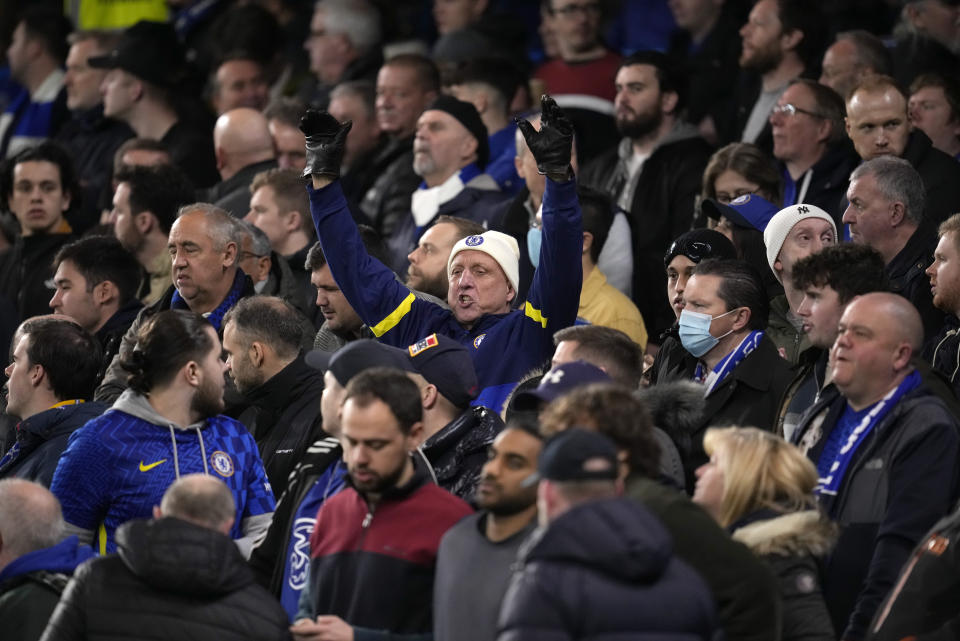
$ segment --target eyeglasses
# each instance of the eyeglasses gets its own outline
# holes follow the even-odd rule
[[[553,13],[566,17],[573,17],[574,14],[578,13],[582,13],[585,15],[591,15],[595,16],[600,14],[601,8],[599,3],[590,3],[581,5],[573,4],[558,8],[553,10]]]
[[[798,107],[790,102],[782,105],[775,105],[770,113],[789,116],[793,116],[797,113],[805,114],[818,119],[827,119],[824,115]]]
[[[253,258],[259,259],[265,257],[265,255],[256,254],[252,252],[246,251],[240,251],[240,261],[247,260]]]

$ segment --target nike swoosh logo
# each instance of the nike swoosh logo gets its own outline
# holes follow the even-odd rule
[[[149,464],[145,465],[141,459],[139,466],[139,470],[142,472],[146,472],[160,465],[166,461],[166,459],[163,459],[156,462]]]

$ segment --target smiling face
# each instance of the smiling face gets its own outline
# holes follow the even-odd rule
[[[942,235],[935,250],[933,263],[927,268],[926,273],[929,276],[934,305],[941,310],[956,315],[960,315],[960,252],[957,247],[957,232],[947,232]]]
[[[516,293],[499,264],[494,258],[484,252],[476,250],[465,250],[457,253],[452,262],[449,275],[449,285],[447,300],[458,322],[465,327],[471,327],[481,317],[486,314],[502,314],[510,311],[510,304]]]
[[[536,471],[537,459],[542,449],[542,441],[521,429],[507,428],[500,433],[488,448],[487,461],[482,468],[475,498],[478,507],[499,516],[509,516],[530,508],[536,503],[537,486],[523,487],[522,483]]]
[[[17,163],[13,169],[13,181],[12,192],[8,202],[9,209],[18,220],[23,235],[28,236],[53,233],[63,221],[63,215],[70,206],[70,194],[63,192],[59,168],[56,164],[46,161],[28,161]]]
[[[845,306],[840,301],[839,296],[835,290],[828,285],[819,286],[811,285],[804,290],[804,296],[795,312],[803,321],[803,330],[811,344],[820,348],[829,348],[837,338],[837,328]]]
[[[907,102],[899,92],[891,87],[881,91],[858,91],[847,101],[846,131],[860,157],[865,161],[884,155],[901,156],[907,144],[910,130],[907,112]]]
[[[678,319],[685,305],[683,296],[687,283],[690,278],[697,263],[694,262],[684,255],[677,254],[670,262],[667,268],[667,296],[673,310]]]

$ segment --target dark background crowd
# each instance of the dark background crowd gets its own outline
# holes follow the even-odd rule
[[[0,2],[0,352],[7,358],[0,416],[0,625],[5,639],[212,638],[314,641],[607,639],[945,640],[959,638],[960,360],[960,2],[945,0],[98,0]]]

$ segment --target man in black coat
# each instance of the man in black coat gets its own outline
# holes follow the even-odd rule
[[[284,492],[289,474],[301,459],[307,448],[322,433],[319,397],[324,389],[322,372],[307,366],[300,351],[303,329],[299,313],[288,303],[276,297],[256,296],[241,300],[224,318],[223,344],[227,357],[227,367],[239,393],[243,395],[243,405],[234,409],[233,415],[249,429],[255,438],[273,491],[278,496]]]
[[[705,405],[699,418],[682,431],[674,429],[671,435],[676,441],[684,462],[687,489],[695,486],[695,469],[708,461],[702,446],[703,435],[709,426],[748,425],[773,431],[777,419],[780,399],[792,379],[789,363],[780,356],[774,343],[765,333],[769,312],[769,302],[759,274],[745,262],[729,260],[710,260],[699,263],[694,269],[683,295],[685,306],[679,318],[679,337],[684,348],[696,361],[679,360],[674,371],[661,372],[661,381],[683,378],[696,380],[704,385]]]
[[[585,167],[580,181],[605,193],[628,215],[633,239],[633,296],[653,340],[673,323],[673,315],[662,295],[666,283],[661,258],[672,240],[690,228],[703,171],[711,154],[711,148],[694,127],[682,121],[680,115],[685,105],[683,79],[673,71],[664,55],[654,52],[640,52],[624,59],[616,75],[617,96],[615,103],[618,129],[624,137],[616,148],[609,150]]]
[[[108,409],[105,405],[89,401],[93,395],[101,362],[99,345],[95,338],[74,322],[60,318],[38,317],[25,322],[18,330],[10,364],[6,369],[8,395],[6,413],[20,419],[15,431],[16,440],[0,461],[0,478],[23,478],[49,487],[59,460],[73,432]]]
[[[68,638],[99,640],[112,638],[153,639],[195,638],[213,633],[219,640],[289,640],[288,619],[279,604],[256,582],[229,533],[235,516],[234,501],[225,484],[210,475],[187,475],[172,484],[154,510],[154,520],[133,520],[118,528],[118,554],[98,558],[82,566],[69,583],[42,637],[49,640]]]

